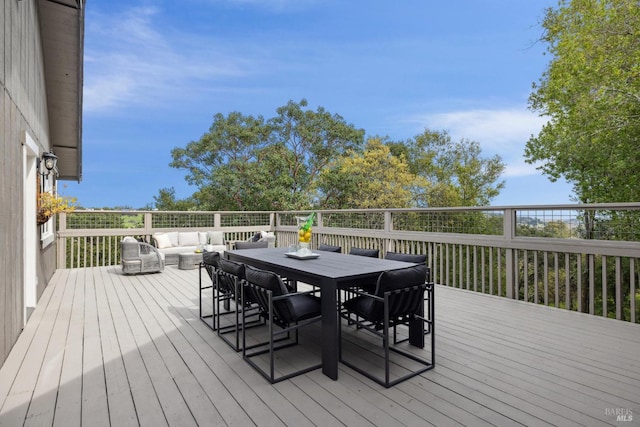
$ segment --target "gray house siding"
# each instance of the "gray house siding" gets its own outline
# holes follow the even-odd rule
[[[32,239],[25,241],[25,227],[34,225],[25,223],[25,194],[34,195],[37,189],[25,187],[25,138],[26,132],[35,143],[38,153],[32,153],[30,158],[49,150],[49,130],[42,45],[37,4],[32,0],[2,0],[0,7],[0,93],[0,134],[1,138],[0,163],[0,262],[0,320],[0,364],[1,366],[22,330],[25,320],[24,308],[25,258],[26,248],[34,248],[37,283],[37,297],[39,298],[55,270],[55,244],[41,250],[39,229],[35,228]]]

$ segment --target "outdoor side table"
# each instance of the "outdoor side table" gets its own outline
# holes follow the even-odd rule
[[[178,263],[178,269],[185,270],[195,269],[198,268],[203,259],[202,253],[189,252],[187,253],[180,253]]]

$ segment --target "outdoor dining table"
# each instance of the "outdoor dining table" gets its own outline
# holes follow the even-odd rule
[[[361,279],[370,279],[385,271],[400,269],[412,266],[417,264],[398,261],[329,252],[316,252],[319,256],[315,258],[297,259],[286,256],[288,249],[277,248],[226,251],[225,256],[231,260],[274,272],[289,279],[319,287],[321,291],[321,309],[322,319],[321,324],[322,346],[322,370],[325,375],[334,380],[338,379],[339,345],[339,311],[337,305],[337,290]],[[414,322],[409,331],[409,344],[424,348],[424,335],[423,322]]]

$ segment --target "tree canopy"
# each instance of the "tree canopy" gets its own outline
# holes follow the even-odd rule
[[[197,141],[190,142],[185,148],[176,148],[172,150],[173,161],[170,166],[187,169],[186,181],[200,188],[193,196],[201,209],[222,210],[278,210],[311,208],[313,201],[312,185],[322,169],[332,160],[354,150],[361,149],[364,141],[364,131],[346,123],[342,117],[331,114],[320,107],[316,111],[306,110],[307,100],[297,103],[291,102],[277,109],[277,116],[267,121],[262,117],[245,116],[236,111],[226,116],[216,114],[210,130]]]
[[[417,190],[426,187],[429,183],[424,179],[410,172],[409,166],[402,157],[397,157],[392,154],[389,146],[383,144],[381,138],[372,138],[367,141],[366,149],[361,153],[355,152],[350,156],[340,157],[321,172],[318,184],[322,197],[319,204],[328,209],[355,208],[391,208],[417,206],[413,196]]]
[[[525,157],[529,163],[541,163],[539,168],[554,181],[561,177],[574,184],[574,189],[579,201],[584,203],[637,201],[640,197],[640,151],[637,146],[640,135],[640,8],[637,0],[561,0],[557,9],[547,9],[542,25],[545,31],[542,40],[547,43],[552,58],[539,83],[535,84],[529,100],[529,107],[550,119],[537,136],[533,136],[526,144]]]
[[[173,149],[171,166],[187,170],[186,180],[199,188],[190,198],[176,201],[174,189],[162,189],[155,199],[158,209],[239,210],[289,210],[323,208],[392,208],[434,206],[462,206],[485,205],[498,194],[504,183],[498,181],[504,167],[499,156],[482,158],[479,143],[465,140],[454,143],[447,133],[427,130],[409,141],[397,142],[374,136],[364,143],[365,131],[345,122],[343,118],[320,107],[313,111],[307,108],[304,98],[299,104],[291,101],[276,110],[277,116],[267,120],[234,112],[227,115],[216,114],[209,131],[198,140]]]
[[[414,195],[418,206],[425,207],[486,206],[504,187],[504,180],[498,180],[506,167],[499,155],[483,159],[479,142],[464,139],[454,142],[446,131],[427,130],[407,141],[389,144],[395,154],[406,158],[411,172],[424,180],[427,184]]]

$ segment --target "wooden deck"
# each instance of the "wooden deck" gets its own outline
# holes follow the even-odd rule
[[[174,426],[255,425],[322,426],[469,425],[555,425],[559,426],[640,425],[640,325],[575,313],[438,286],[436,290],[436,368],[387,390],[341,364],[338,382],[326,378],[320,370],[271,386],[198,318],[198,270],[182,271],[171,265],[159,274],[123,276],[119,267],[58,270],[0,372],[0,426],[42,425],[83,426],[169,425]],[[617,415],[632,416],[632,422],[617,422]]]

